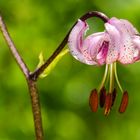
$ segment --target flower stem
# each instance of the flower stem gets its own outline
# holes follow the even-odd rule
[[[0,28],[2,33],[5,40],[8,45],[9,49],[10,49],[12,54],[20,68],[24,75],[25,75],[26,79],[29,77],[29,69],[28,68],[21,57],[14,44],[10,36],[8,31],[7,30],[6,26],[2,18],[2,16],[0,16]]]
[[[32,73],[31,73],[30,77],[34,80],[38,80],[37,79],[42,72],[43,74],[43,72],[51,63],[61,51],[62,51],[66,44],[67,44],[69,35],[74,26],[76,25],[77,21],[76,21],[67,34],[56,50],[54,52],[46,61],[43,65],[38,68]],[[93,17],[97,17],[104,21],[105,22],[107,22],[109,19],[106,15],[100,12],[96,11],[93,11],[89,12],[83,15],[83,17],[82,15],[80,19],[83,21],[87,20],[89,18]]]
[[[106,15],[100,12],[96,11],[91,11],[87,13],[80,18],[83,22],[84,21],[88,19],[89,18],[93,17],[97,17],[104,21],[105,22],[107,22],[109,19]]]
[[[29,91],[31,99],[32,108],[34,120],[35,132],[36,136],[36,140],[43,140],[43,130],[42,125],[41,112],[40,103],[39,99],[36,85],[36,81],[34,81],[31,79],[30,78],[30,72],[28,68],[24,62],[16,48],[16,47],[13,42],[9,34],[5,24],[2,18],[2,16],[0,16],[0,28],[4,37],[5,40],[8,45],[9,48],[18,65],[23,73],[27,81],[29,89]]]
[[[42,122],[41,113],[41,109],[39,99],[39,97],[36,85],[36,81],[30,80],[28,80],[28,85],[30,93],[31,98],[32,110],[33,110],[34,124],[35,128],[36,140],[43,140],[43,131]]]

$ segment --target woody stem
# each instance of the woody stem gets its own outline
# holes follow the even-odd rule
[[[11,38],[9,33],[4,22],[2,18],[2,16],[0,16],[0,28],[2,33],[5,40],[8,45],[9,49],[10,49],[11,53],[15,59],[17,63],[25,77],[27,81],[29,89],[29,91],[31,99],[32,109],[34,121],[35,131],[36,136],[36,140],[43,140],[43,130],[42,125],[41,110],[39,98],[36,85],[36,81],[35,81],[30,78],[30,72],[28,68],[23,60],[21,56],[17,50],[15,45]]]

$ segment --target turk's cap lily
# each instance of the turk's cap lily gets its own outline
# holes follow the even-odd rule
[[[78,60],[83,63],[91,65],[97,65],[110,64],[114,62],[118,61],[123,64],[128,64],[133,63],[139,60],[140,58],[140,37],[138,34],[138,32],[129,21],[122,19],[118,19],[114,17],[110,19],[104,24],[105,28],[105,31],[103,32],[94,33],[86,37],[84,37],[85,34],[88,29],[89,28],[87,23],[86,22],[79,19],[77,23],[72,30],[70,34],[68,42],[70,51],[73,56]]]
[[[91,34],[92,35],[85,36],[86,32],[89,28],[88,24],[84,21],[79,19],[76,24],[71,31],[70,35],[69,36],[68,43],[70,52],[74,58],[83,63],[90,65],[96,65],[100,66],[106,64],[105,70],[103,78],[99,87],[99,89],[96,89],[92,90],[89,99],[89,103],[90,107],[93,112],[96,112],[98,107],[98,101],[99,103],[101,108],[105,107],[104,108],[104,115],[108,115],[111,109],[114,104],[117,94],[116,88],[114,82],[115,80],[119,88],[122,93],[122,98],[121,103],[119,108],[119,112],[121,113],[125,112],[125,111],[127,107],[129,98],[128,97],[128,92],[125,90],[123,90],[119,81],[117,74],[116,62],[120,62],[122,64],[130,64],[136,62],[140,60],[140,36],[138,32],[135,28],[129,21],[122,19],[118,19],[114,17],[112,18],[107,20],[104,24],[105,29],[103,32],[99,32]],[[98,99],[98,93],[99,95],[99,102]],[[107,87],[104,86],[106,85]]]

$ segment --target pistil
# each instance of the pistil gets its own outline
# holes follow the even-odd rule
[[[117,71],[117,66],[115,65],[117,65],[115,61],[114,64],[114,69],[115,79],[119,88],[122,93],[125,91],[123,90],[118,78]]]
[[[108,63],[107,65],[106,63],[104,75],[102,81],[98,90],[99,93],[104,86],[106,81],[107,81],[107,78],[109,67]]]
[[[114,64],[112,64],[114,63],[110,64],[110,80],[109,93],[110,95],[113,91],[114,85]]]

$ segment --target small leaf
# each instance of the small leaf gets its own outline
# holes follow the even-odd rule
[[[45,60],[44,59],[42,51],[39,55],[39,62],[37,66],[38,69],[40,66],[44,64]]]
[[[43,73],[42,74],[41,73],[39,77],[42,78],[47,77],[45,76],[49,76],[48,75],[53,69],[62,57],[70,51],[67,49],[64,50],[56,56],[56,57],[49,66],[45,69]],[[36,66],[39,67],[45,63],[42,51],[39,56],[39,64]]]

